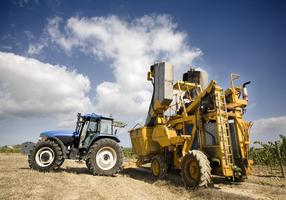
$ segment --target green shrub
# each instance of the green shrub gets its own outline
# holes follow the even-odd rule
[[[124,157],[129,158],[135,158],[135,154],[132,152],[132,148],[129,148],[123,147],[123,151]]]
[[[275,143],[276,143],[279,150],[280,155],[283,163],[285,164],[286,162],[286,137],[282,135],[280,135],[278,140],[274,142],[270,142],[265,143],[257,141],[256,141],[253,143],[259,145],[259,147],[258,148],[252,147],[250,150],[250,157],[254,162],[254,164],[271,166],[276,165],[279,163],[278,157],[277,154],[278,154]]]
[[[0,147],[0,153],[20,153],[20,145],[9,146],[5,145],[6,146]]]

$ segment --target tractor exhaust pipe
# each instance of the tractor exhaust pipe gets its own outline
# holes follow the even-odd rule
[[[248,100],[248,94],[246,86],[247,85],[251,83],[251,81],[246,81],[248,82],[243,83],[242,88],[242,96],[243,100],[249,101]]]

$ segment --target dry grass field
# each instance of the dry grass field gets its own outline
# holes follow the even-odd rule
[[[58,199],[56,200],[66,199],[70,200],[75,199],[154,199],[162,199],[166,200],[171,199],[268,199],[286,199],[286,180],[274,175],[265,174],[262,170],[258,169],[245,182],[241,183],[230,184],[223,179],[218,177],[214,178],[214,185],[206,189],[185,189],[178,173],[173,173],[163,180],[154,180],[151,175],[148,169],[136,168],[132,161],[125,162],[125,167],[123,172],[114,177],[93,176],[87,170],[84,163],[77,163],[73,161],[66,161],[58,172],[48,173],[42,173],[29,169],[27,162],[27,157],[19,154],[0,154],[0,200],[13,199],[17,200],[26,199]]]

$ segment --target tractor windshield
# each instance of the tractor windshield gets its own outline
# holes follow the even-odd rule
[[[108,134],[112,135],[112,120],[103,119],[101,120],[100,129],[100,133],[104,134]]]

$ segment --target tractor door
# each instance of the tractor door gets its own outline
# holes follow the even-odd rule
[[[82,130],[81,138],[80,143],[80,148],[86,148],[90,145],[90,141],[91,143],[93,137],[94,137],[97,132],[98,134],[98,120],[91,119],[88,121],[86,121],[86,123]]]

